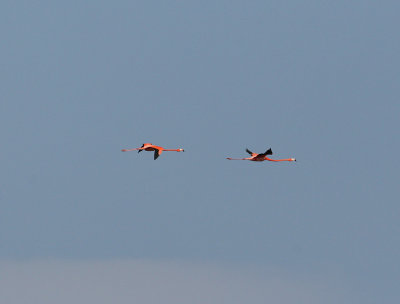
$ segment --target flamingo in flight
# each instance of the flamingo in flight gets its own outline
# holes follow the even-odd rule
[[[247,150],[245,151],[251,155],[251,157],[245,158],[239,158],[241,159],[233,158],[226,158],[229,160],[240,160],[259,161],[257,162],[265,161],[265,160],[277,162],[284,161],[296,161],[296,159],[294,158],[284,159],[280,159],[276,160],[268,158],[267,155],[272,155],[273,153],[271,149],[271,148],[266,151],[266,152],[259,154],[251,152],[249,149],[245,149]]]
[[[122,152],[133,151],[137,150],[139,154],[142,150],[149,151],[154,151],[154,160],[155,160],[161,155],[163,151],[169,151],[184,152],[184,149],[166,149],[162,147],[154,145],[150,143],[145,143],[139,148],[127,149],[123,149],[121,150]]]

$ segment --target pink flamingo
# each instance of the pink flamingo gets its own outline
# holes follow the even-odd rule
[[[184,152],[184,149],[166,149],[162,147],[153,145],[154,144],[149,143],[145,143],[139,148],[127,149],[123,149],[121,150],[122,152],[133,151],[137,150],[138,152],[138,153],[144,150],[147,151],[154,151],[154,160],[155,160],[161,155],[163,151],[169,151]]]
[[[296,159],[294,158],[284,159],[280,159],[276,160],[268,158],[267,155],[272,155],[273,153],[271,149],[271,148],[266,151],[266,152],[259,154],[251,152],[249,149],[245,149],[247,150],[245,151],[251,155],[251,157],[238,159],[236,158],[226,158],[229,160],[241,160],[258,161],[260,162],[265,160],[277,162],[284,161],[296,161]]]

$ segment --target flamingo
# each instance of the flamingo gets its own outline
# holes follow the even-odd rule
[[[284,159],[280,159],[276,160],[268,158],[267,155],[272,155],[273,153],[271,149],[271,148],[266,151],[266,152],[259,154],[251,152],[249,149],[245,149],[247,150],[245,151],[251,155],[251,157],[238,159],[236,158],[226,158],[229,160],[241,160],[258,161],[260,162],[265,160],[277,162],[284,161],[296,161],[296,159],[294,158]]]
[[[163,151],[169,151],[184,152],[184,149],[166,149],[162,147],[154,145],[150,143],[145,143],[139,148],[127,149],[123,149],[121,150],[122,152],[133,151],[137,150],[139,154],[142,150],[149,151],[154,151],[154,160],[155,160],[161,155]]]

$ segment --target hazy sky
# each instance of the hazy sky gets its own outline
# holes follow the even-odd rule
[[[140,303],[180,303],[176,295],[180,287],[186,292],[181,303],[188,303],[194,289],[216,291],[213,300],[206,296],[197,302],[233,303],[227,294],[239,292],[237,286],[249,286],[241,291],[237,303],[275,301],[279,303],[394,303],[399,301],[398,286],[400,271],[399,139],[400,23],[398,16],[400,5],[397,1],[106,1],[5,1],[0,4],[0,65],[0,136],[2,140],[0,180],[0,250],[0,284],[17,290],[38,282],[29,270],[39,271],[43,280],[64,286],[57,273],[75,273],[65,278],[68,286],[76,277],[95,277],[96,271],[106,273],[116,279],[111,281],[97,281],[81,291],[82,299],[97,300],[90,292],[108,286],[111,293],[125,287],[119,301],[135,300],[127,285],[118,288],[112,285],[115,280],[140,280],[132,267],[176,283],[174,292],[159,291],[166,296],[146,300],[140,296]],[[260,153],[271,147],[275,158],[297,157],[298,163],[262,163],[227,161],[226,157],[246,157],[245,147]],[[120,153],[121,148],[140,147],[146,141],[169,148],[185,148],[185,153],[166,152],[155,162],[151,153]],[[219,288],[206,280],[207,276],[217,277],[231,287]],[[42,295],[40,303],[54,300],[47,289],[36,288]],[[26,303],[25,299],[7,294],[9,303]],[[198,280],[187,280],[200,270],[204,277]],[[301,299],[282,294],[307,295]]]
[[[199,303],[228,303],[286,303],[309,304],[326,303],[330,304],[341,303],[351,304],[358,300],[353,297],[349,288],[332,276],[330,278],[315,276],[300,276],[290,275],[271,269],[264,271],[222,266],[214,264],[202,264],[190,263],[140,260],[86,261],[65,261],[47,260],[49,261],[22,262],[16,263],[10,262],[0,263],[2,274],[0,278],[0,298],[6,304],[33,303],[49,304],[54,303],[66,304],[71,303],[125,303],[129,301],[135,303]]]

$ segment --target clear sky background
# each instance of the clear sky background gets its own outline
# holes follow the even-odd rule
[[[109,303],[113,299],[146,303],[309,303],[394,303],[399,301],[400,257],[399,153],[400,5],[398,1],[72,1],[4,1],[0,5],[0,117],[1,159],[0,182],[0,280],[6,303],[26,303],[27,299],[37,299],[37,303]],[[246,157],[245,148],[261,153],[271,147],[275,158],[297,157],[298,163],[227,161],[225,157]],[[166,152],[155,162],[152,153],[121,153],[120,149],[140,147],[144,141],[170,148],[184,148],[186,153]]]

